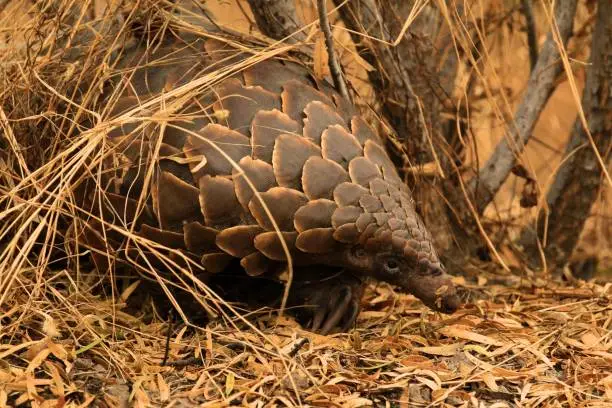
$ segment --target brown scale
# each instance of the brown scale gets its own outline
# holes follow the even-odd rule
[[[296,212],[294,218],[294,224],[295,228],[298,232],[302,232],[316,228],[326,228],[332,226],[332,217],[337,208],[337,204],[331,200],[325,199],[316,199],[310,201],[305,205],[299,208]]]
[[[294,231],[294,217],[297,210],[308,203],[307,197],[299,191],[284,187],[274,187],[260,194],[259,197],[256,196],[251,199],[249,206],[251,213],[257,221],[260,226],[269,231],[275,228],[266,211],[264,203],[276,222],[276,224],[280,231]]]
[[[326,228],[314,228],[300,233],[297,238],[295,244],[296,248],[302,252],[314,254],[327,253],[336,248],[340,248],[339,242],[334,237],[335,229],[330,227]]]
[[[236,196],[245,211],[249,211],[248,206],[256,192],[265,192],[277,185],[272,166],[264,161],[257,159],[253,159],[249,156],[245,156],[238,162],[240,169],[233,168],[232,177],[234,184]]]
[[[359,116],[353,116],[351,119],[351,132],[363,146],[367,140],[372,140],[382,145],[379,137],[363,118]]]
[[[287,115],[279,110],[274,109],[272,110],[260,111],[255,114],[251,126],[251,136],[252,154],[253,158],[260,159],[268,163],[272,164],[272,154],[274,149],[276,138],[281,134],[297,134],[299,127],[298,123],[292,119]]]
[[[251,67],[247,70],[243,72],[245,83],[250,86],[259,86],[271,92],[278,94],[282,93],[284,84],[291,80],[296,80],[307,85],[310,84],[308,71],[294,64],[286,65],[279,61],[264,61]],[[276,74],[271,75],[272,71]]]
[[[225,228],[241,223],[242,208],[238,202],[232,180],[221,176],[214,176],[204,175],[199,180],[200,193],[199,196],[199,201],[206,225],[219,229]]]
[[[174,120],[170,121],[163,136],[163,142],[168,145],[174,146],[182,151],[190,132],[196,133],[206,126],[207,124],[212,123],[214,112],[212,107],[214,99],[212,95],[206,95],[199,98],[195,98],[188,102],[181,114],[176,116]]]
[[[290,134],[282,134],[277,137],[274,147],[272,162],[276,179],[280,186],[298,189],[301,189],[302,181],[301,183],[303,169],[306,162],[312,156],[320,156],[321,151],[320,147],[307,139],[301,136]]]
[[[302,177],[302,184],[303,190],[307,197],[312,200],[323,198],[332,199],[335,188],[340,184],[349,180],[348,174],[342,166],[331,160],[316,156],[311,156],[304,162]]]
[[[342,243],[349,244],[354,243],[358,241],[361,235],[361,231],[357,227],[356,223],[348,223],[343,225],[342,225],[335,229],[333,236],[337,241]]]
[[[109,118],[115,118],[137,108],[152,97],[151,95],[146,95],[146,94],[139,97],[135,96],[128,96],[120,98],[114,103],[109,113]],[[117,127],[110,131],[107,135],[111,138],[119,137],[133,133],[138,127],[139,123],[135,121],[126,123],[122,123]],[[143,114],[149,113],[143,110]]]
[[[174,86],[184,83],[196,74],[200,62],[203,56],[192,48],[182,47],[178,45],[157,47],[153,52],[137,50],[136,52],[129,52],[119,66],[130,70],[134,73],[128,79],[126,87],[126,94],[132,96],[138,96],[146,94],[159,94],[162,90],[167,91]],[[134,72],[130,67],[138,67]]]
[[[278,265],[278,262],[273,261],[260,252],[255,252],[241,258],[240,264],[244,269],[247,275],[252,276],[258,276],[263,275],[269,272],[274,269],[274,267]]]
[[[349,162],[354,158],[362,155],[363,153],[361,146],[354,136],[349,133],[341,125],[330,125],[322,134],[321,139],[322,157],[338,163],[344,168],[348,168]]]
[[[254,245],[254,238],[265,230],[257,225],[239,225],[233,227],[227,228],[220,232],[216,237],[216,245],[225,252],[237,258],[243,258],[257,251]]]
[[[175,225],[182,226],[183,221],[198,221],[202,219],[202,215],[199,200],[199,190],[192,185],[187,183],[171,173],[166,171],[162,171],[157,178],[157,182],[152,187],[153,207],[158,218],[161,228],[171,228]]]
[[[200,164],[194,161],[191,166],[192,172],[196,169],[194,176],[195,180],[205,174],[212,175],[231,175],[234,167],[231,162],[227,160],[226,156],[229,156],[234,162],[238,162],[251,151],[249,138],[233,130],[218,124],[209,124],[204,127],[197,136],[191,134],[188,138],[184,148],[185,156],[196,159],[200,158],[205,160],[205,164],[199,169]]]
[[[254,240],[255,247],[265,256],[272,260],[279,261],[287,261],[287,255],[285,249],[284,251],[282,240],[287,245],[290,255],[295,254],[295,244],[298,234],[297,232],[283,232],[279,234],[275,231],[271,231],[262,233],[256,236]]]
[[[245,87],[238,79],[232,78],[222,83],[216,91],[219,98],[213,105],[215,112],[223,111],[227,111],[227,118],[224,123],[229,128],[248,136],[250,132],[251,123],[256,113],[260,111],[266,111],[274,109],[280,109],[280,99],[277,95],[258,86],[252,87]]]
[[[352,182],[359,185],[364,186],[369,186],[369,182],[374,179],[381,177],[380,171],[376,165],[368,159],[364,157],[355,157],[349,164],[349,174]]]
[[[309,276],[316,267],[325,280],[312,283],[312,290],[323,290],[328,296],[317,297],[311,328],[324,327],[326,332],[339,325],[345,329],[353,322],[358,310],[362,284],[359,276],[371,276],[387,280],[419,296],[428,306],[444,311],[455,310],[457,302],[451,281],[442,271],[429,234],[416,212],[410,192],[402,182],[375,131],[331,86],[320,80],[312,80],[308,70],[292,62],[270,60],[257,63],[241,72],[235,72],[185,103],[170,123],[186,127],[193,135],[167,126],[160,145],[160,126],[147,125],[142,132],[133,132],[139,124],[120,127],[110,135],[123,161],[115,181],[121,194],[109,195],[114,220],[127,224],[142,209],[136,229],[138,234],[200,261],[207,274],[223,274],[235,258],[248,276],[277,276],[286,269],[287,255],[282,245],[281,236],[294,262],[296,277]],[[130,76],[130,92],[141,92],[149,100],[158,93],[220,67],[233,67],[249,56],[218,40],[209,40],[193,45],[195,59],[180,47],[167,46],[157,53],[131,52],[131,61],[144,61],[135,72],[129,70],[130,63],[123,63],[122,72]],[[101,226],[90,222],[83,234],[91,247],[103,252],[107,244],[99,233]],[[127,112],[143,103],[138,93],[119,100],[112,114]],[[303,282],[290,298],[291,305],[303,306],[312,296]],[[385,260],[390,256],[411,267],[398,274],[385,274]],[[154,164],[149,196],[141,206],[136,199],[144,187],[146,173]],[[96,266],[110,268],[109,262],[96,254]],[[276,223],[277,231],[266,211],[266,206]],[[122,245],[113,241],[111,250]],[[158,108],[150,106],[151,114]]]
[[[335,106],[331,99],[326,95],[310,86],[297,80],[292,79],[283,84],[283,91],[281,95],[282,101],[282,108],[285,113],[299,124],[301,129],[304,125],[302,120],[306,106],[313,101],[318,101],[332,107]]]
[[[333,196],[338,205],[341,206],[355,205],[359,203],[360,198],[364,195],[369,194],[368,190],[362,186],[356,183],[352,182],[344,182],[339,184],[334,190]]]
[[[337,125],[347,131],[348,129],[345,122],[335,110],[330,106],[320,101],[312,101],[304,108],[304,124],[303,135],[318,144],[320,144],[321,138],[325,130],[330,126]]]

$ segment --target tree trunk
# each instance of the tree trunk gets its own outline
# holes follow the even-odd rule
[[[382,107],[382,112],[406,150],[407,156],[412,163],[421,163],[433,160],[436,155],[434,151],[435,139],[442,134],[440,117],[441,102],[446,96],[446,84],[440,83],[437,67],[439,57],[434,43],[440,27],[441,18],[436,8],[430,4],[424,8],[401,39],[397,46],[391,46],[379,41],[370,40],[360,35],[353,36],[361,56],[376,69],[369,72],[369,77]],[[348,2],[338,10],[348,28],[387,42],[393,42],[402,32],[403,25],[414,5],[414,1],[359,0]],[[334,0],[336,5],[341,5],[343,0]]]
[[[557,2],[554,19],[551,23],[551,29],[528,82],[527,89],[522,101],[514,115],[514,119],[506,136],[500,141],[492,155],[475,178],[469,182],[469,193],[473,197],[477,213],[482,214],[493,198],[516,164],[516,160],[529,140],[536,123],[550,96],[555,88],[555,81],[562,70],[562,64],[554,32],[558,26],[560,41],[564,48],[572,32],[577,0],[561,0]]]
[[[605,180],[609,180],[609,172],[602,178],[604,168],[609,162],[612,143],[612,8],[607,0],[599,0],[596,24],[591,47],[591,64],[587,71],[587,77],[582,99],[582,104],[593,145],[580,118],[576,120],[571,138],[566,150],[566,155],[573,154],[560,169],[547,195],[548,214],[541,210],[537,220],[537,237],[531,225],[522,232],[520,241],[532,265],[541,265],[540,242],[547,260],[553,269],[558,269],[567,263],[578,241],[593,204]],[[603,160],[603,164],[593,148],[595,147]]]
[[[251,9],[253,13],[258,27],[261,32],[271,38],[278,40],[285,38],[291,43],[303,40],[307,36],[302,32],[297,32],[304,26],[297,16],[294,0],[248,0]]]

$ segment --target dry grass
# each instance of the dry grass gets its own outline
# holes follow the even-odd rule
[[[356,328],[351,333],[324,337],[304,331],[292,320],[268,309],[246,314],[222,301],[185,270],[183,286],[216,316],[208,325],[169,325],[162,312],[143,300],[140,284],[99,284],[104,278],[73,256],[68,261],[58,234],[73,215],[86,216],[73,203],[74,186],[84,178],[98,179],[102,161],[113,150],[104,140],[110,126],[131,120],[163,122],[181,99],[217,81],[225,72],[216,73],[150,102],[153,115],[133,111],[110,123],[106,118],[99,85],[110,71],[111,51],[125,38],[97,25],[94,31],[95,45],[84,49],[76,62],[62,48],[92,19],[108,23],[112,17],[103,13],[102,1],[94,1],[92,10],[70,0],[42,2],[44,12],[31,1],[0,1],[0,158],[0,406],[227,406],[231,405],[266,406],[462,406],[469,407],[545,406],[612,407],[612,283],[554,282],[524,271],[521,278],[505,275],[498,266],[473,263],[467,275],[479,277],[475,283],[459,277],[456,281],[464,289],[467,306],[450,317],[427,311],[414,297],[395,293],[389,286],[370,284]],[[502,74],[511,62],[499,49],[514,49],[512,65],[528,59],[526,48],[515,32],[501,32],[491,39],[490,59],[483,81],[497,90],[489,97],[497,99],[507,86],[515,103],[527,78]],[[570,89],[561,84],[536,128],[536,137],[561,150],[577,109]],[[602,277],[609,273],[611,223],[605,205],[610,200],[609,191],[603,195],[584,238],[582,251],[600,260]],[[501,135],[499,119],[486,107],[495,102],[484,97],[473,101],[474,122],[471,128],[483,156]],[[520,224],[530,211],[516,208],[516,181],[511,180],[500,197],[507,211],[505,219]],[[561,155],[543,154],[535,147],[525,153],[540,179],[548,175]],[[234,10],[227,24],[244,33],[250,29],[231,1],[210,7],[220,17]],[[164,16],[152,2],[144,2],[143,16]],[[586,59],[580,38],[571,47],[572,57]],[[278,45],[255,54],[254,61],[284,50]],[[364,80],[363,65],[353,73],[354,84]],[[148,276],[170,288],[171,284],[151,270]],[[502,250],[504,260],[518,270],[524,269]],[[170,335],[168,365],[163,365],[168,331]],[[353,48],[346,45],[343,60],[351,59]],[[74,90],[78,83],[94,83],[89,89]],[[86,130],[76,124],[87,120],[95,125]],[[580,64],[576,65],[576,81],[581,82]],[[65,14],[71,7],[79,11],[70,18]],[[348,41],[347,34],[336,28],[336,34]],[[587,8],[582,7],[582,20],[588,20]],[[309,21],[308,6],[300,9]],[[141,240],[140,246],[159,249]],[[372,94],[362,87],[365,100]],[[133,2],[125,2],[124,10],[129,10]]]

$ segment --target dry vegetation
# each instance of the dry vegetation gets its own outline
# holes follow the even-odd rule
[[[463,288],[466,305],[451,317],[434,313],[410,295],[399,294],[383,283],[369,285],[356,328],[349,333],[323,337],[304,330],[292,319],[272,310],[244,311],[237,305],[227,305],[206,288],[187,283],[184,287],[217,317],[203,326],[199,321],[170,323],[163,312],[142,295],[150,289],[144,282],[103,284],[90,263],[64,253],[59,232],[78,211],[73,204],[72,187],[83,177],[94,176],[109,148],[104,139],[110,124],[100,103],[100,85],[109,71],[110,51],[126,38],[112,29],[117,14],[106,13],[105,2],[0,0],[0,279],[0,406],[72,407],[81,406],[281,406],[386,407],[443,406],[482,407],[541,406],[612,407],[612,370],[611,193],[608,185],[594,207],[575,259],[577,266],[596,260],[595,280],[555,280],[524,267],[505,241],[498,246],[501,259],[517,273],[510,274],[494,262],[470,261],[455,282]],[[529,67],[529,53],[518,13],[508,13],[518,2],[492,2],[487,8],[475,0],[472,15],[506,16],[496,31],[482,31],[488,51],[470,98],[470,128],[480,164],[490,155],[525,88]],[[595,12],[591,1],[581,1],[568,51],[575,88],[565,79],[560,83],[539,120],[523,158],[544,192],[560,160],[578,108]],[[518,205],[524,181],[511,175],[484,216],[488,225],[498,225],[512,237],[535,213]],[[335,27],[341,58],[364,107],[375,102],[365,72],[372,67],[355,55],[355,48],[341,23]],[[273,44],[255,32],[246,1],[206,2],[218,23]],[[150,105],[158,112],[148,120],[163,120],[177,99],[217,80],[213,74]],[[142,21],[164,26],[170,17],[147,1],[134,14]],[[322,39],[313,33],[315,70],[326,71]],[[547,0],[535,8],[539,42],[544,41]],[[462,100],[471,70],[460,65],[455,94]],[[303,0],[297,10],[304,21],[311,22],[317,18],[311,3]],[[278,44],[263,48],[254,58],[265,58],[289,46]],[[92,34],[93,45],[81,49],[74,45],[83,31]],[[76,103],[76,84],[92,84],[81,95]],[[127,15],[137,2],[125,0],[121,8]],[[153,269],[150,276],[169,286]],[[99,120],[94,128],[84,122]]]

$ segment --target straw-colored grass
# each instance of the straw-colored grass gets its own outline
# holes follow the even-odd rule
[[[116,119],[108,120],[108,106],[102,105],[101,84],[114,69],[109,65],[132,29],[124,21],[112,24],[118,14],[104,12],[105,1],[0,1],[0,236],[0,406],[254,406],[390,407],[435,406],[493,407],[528,406],[612,407],[612,285],[609,281],[610,242],[609,189],[604,191],[585,232],[580,251],[599,261],[598,283],[567,279],[563,283],[522,268],[506,245],[499,246],[500,257],[518,276],[510,275],[497,264],[470,261],[465,277],[456,277],[467,305],[451,317],[431,312],[412,296],[396,293],[389,285],[370,282],[356,328],[349,333],[323,337],[304,330],[289,316],[273,310],[244,311],[239,305],[228,305],[195,277],[197,266],[191,271],[177,271],[173,282],[145,266],[142,281],[125,283],[120,276],[100,276],[86,259],[64,248],[63,237],[72,218],[96,217],[75,206],[75,187],[85,179],[101,181],[102,164],[114,151],[105,136],[112,127],[130,121],[165,124],[184,98],[206,89],[231,71],[220,70],[156,98]],[[490,106],[518,101],[527,75],[507,75],[529,59],[525,41],[506,28],[490,35],[491,48],[479,86],[494,89],[487,97],[477,91],[470,128],[484,158],[501,136],[499,115],[491,113]],[[563,83],[554,94],[534,133],[537,138],[561,152],[577,109],[572,89]],[[162,297],[181,286],[212,319],[204,327],[188,312],[180,316],[192,322],[170,324],[159,306],[145,296],[150,289],[149,279]],[[533,212],[517,207],[517,182],[513,178],[497,198],[503,210],[488,216],[487,228],[501,222],[509,229],[521,227]],[[155,1],[124,2],[121,8],[128,21],[151,23],[198,31],[170,18]],[[366,103],[372,95],[364,74],[367,64],[356,57],[348,36],[339,26],[333,31],[341,41],[342,62],[355,61],[351,78]],[[239,33],[251,29],[234,2],[207,2],[214,16]],[[543,154],[537,144],[524,153],[539,179],[546,179],[562,155]],[[260,38],[261,46],[237,69],[292,48]],[[159,253],[168,264],[173,262],[156,244],[138,237],[129,229],[108,224],[108,228],[131,238],[137,247]],[[578,85],[583,77],[581,65],[589,39],[577,38],[569,46]],[[314,26],[305,30],[315,47],[315,69],[324,70],[321,43]],[[73,47],[82,32],[89,32],[94,40],[86,47]],[[591,22],[588,6],[581,4],[578,19],[586,27]],[[299,9],[306,21],[312,21],[313,12],[305,1]],[[457,93],[461,93],[466,72],[461,71]],[[502,50],[512,49],[512,65]]]

